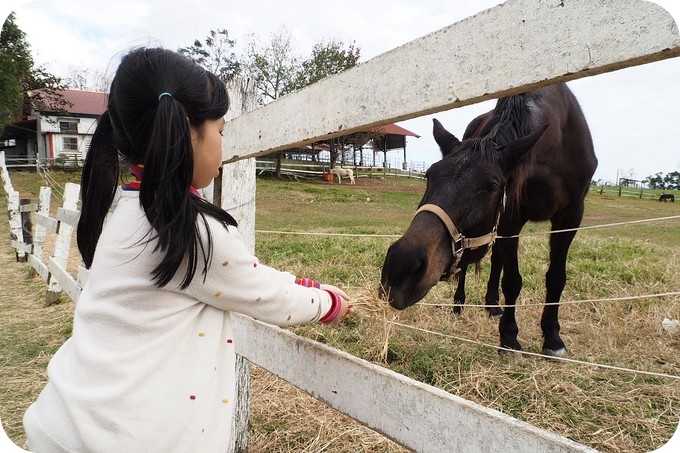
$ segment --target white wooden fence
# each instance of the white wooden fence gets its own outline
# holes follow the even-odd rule
[[[40,187],[38,203],[20,204],[20,193],[13,188],[5,160],[5,153],[0,151],[0,173],[7,198],[8,211],[10,224],[10,245],[17,250],[17,258],[21,261],[28,261],[31,267],[31,272],[37,273],[47,283],[46,304],[50,304],[60,297],[63,290],[72,300],[76,301],[87,276],[87,270],[79,265],[76,279],[67,270],[73,229],[76,228],[80,214],[77,210],[80,188],[79,184],[67,183],[64,189],[62,207],[57,209],[56,218],[50,217],[51,189],[47,187]],[[33,228],[30,242],[26,240],[23,219],[26,213],[31,213]],[[54,235],[54,244],[52,254],[44,260],[45,242],[48,231]]]
[[[399,47],[345,72],[326,79],[257,110],[249,81],[236,81],[230,88],[234,116],[247,111],[226,123],[223,156],[225,164],[221,188],[215,192],[217,200],[236,217],[251,251],[254,247],[255,191],[255,157],[332,137],[556,83],[680,55],[678,29],[670,15],[654,3],[638,0],[512,0]],[[418,452],[464,451],[469,452],[517,451],[528,452],[584,452],[593,450],[565,438],[315,342],[246,317],[233,316],[237,335],[249,338],[237,343],[241,366],[247,369],[249,361],[263,367],[331,406],[402,445]],[[54,255],[46,264],[48,280],[57,279],[75,301],[79,293],[79,280],[62,271],[67,267]],[[72,207],[65,206],[55,219],[45,219],[44,226],[61,231],[78,216]],[[247,422],[235,431],[243,434],[229,450],[244,451],[247,444]],[[19,245],[19,229],[11,227],[19,250],[35,255],[38,245],[26,250]],[[246,397],[237,411],[241,423],[247,419],[248,402]],[[244,372],[239,384],[247,390],[249,373]],[[42,201],[36,219],[46,216]],[[393,71],[397,67],[403,68],[406,61],[413,70]],[[337,94],[329,104],[328,93]]]
[[[653,3],[639,0],[509,0],[503,4],[401,46],[338,75],[332,76],[257,110],[250,111],[226,123],[223,156],[225,163],[254,162],[254,157],[354,132],[561,82],[673,57],[680,56],[680,39],[676,23],[664,9]],[[470,452],[517,451],[529,452],[588,451],[586,447],[514,419],[313,342],[291,336],[288,332],[239,317],[236,322],[239,331],[249,338],[237,352],[250,361],[264,367],[335,408],[412,450],[423,452],[461,451]],[[240,194],[227,200],[223,195],[222,204],[241,222],[254,223],[255,175],[251,173],[238,180]],[[225,169],[224,181],[233,180],[237,175]],[[328,102],[329,93],[334,95],[333,102]],[[292,370],[289,363],[301,364]]]

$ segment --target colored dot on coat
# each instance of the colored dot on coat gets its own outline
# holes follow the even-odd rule
[[[312,297],[311,302],[313,304],[315,302],[313,298]]]
[[[215,297],[220,297],[222,293],[220,292],[216,292],[215,295]]]
[[[233,340],[231,339],[227,339],[227,343],[229,344],[233,343]]]
[[[292,317],[292,315],[288,315],[287,320],[288,321],[290,321]]]
[[[256,299],[256,302],[260,302],[262,299],[262,298],[258,296]]]
[[[257,267],[257,263],[253,263],[253,267],[256,268]]]
[[[230,401],[229,400],[225,398],[225,399],[222,400],[222,403],[226,404]]]
[[[200,337],[204,337],[205,335],[205,333],[203,332],[201,332],[197,335]]]
[[[227,266],[229,263],[228,259],[227,261],[226,259],[222,264],[222,266]]]
[[[196,398],[196,396],[194,395],[190,395],[190,400],[195,400]]]

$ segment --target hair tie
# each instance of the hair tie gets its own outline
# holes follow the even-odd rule
[[[172,97],[172,95],[168,92],[162,92],[158,97],[158,102],[160,102],[162,97],[164,96],[168,96]]]

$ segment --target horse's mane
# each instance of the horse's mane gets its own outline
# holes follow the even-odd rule
[[[499,99],[494,109],[492,117],[480,132],[480,136],[484,138],[480,141],[479,146],[487,149],[482,154],[495,151],[500,147],[511,143],[531,133],[531,111],[524,94],[519,94]],[[516,206],[521,203],[522,188],[525,176],[528,172],[531,159],[524,165],[517,165],[508,176],[508,195],[517,201]]]
[[[480,136],[491,139],[498,146],[506,145],[518,139],[527,135],[531,132],[530,127],[531,123],[530,119],[531,113],[523,93],[518,95],[510,96],[499,99],[495,108],[492,117],[482,130]]]
[[[476,135],[465,140],[467,150],[477,158],[486,160],[495,158],[500,147],[507,145],[531,133],[530,124],[531,126],[530,110],[522,94],[499,99],[491,117]]]

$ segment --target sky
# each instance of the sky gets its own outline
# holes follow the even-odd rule
[[[35,61],[57,76],[67,77],[73,67],[85,67],[101,72],[113,72],[121,55],[134,46],[161,46],[171,49],[190,46],[196,38],[203,39],[213,29],[226,28],[237,43],[237,54],[251,34],[264,43],[284,26],[291,31],[296,54],[302,57],[310,56],[312,44],[323,39],[335,39],[347,43],[354,41],[361,50],[361,62],[498,4],[502,0],[425,0],[418,2],[410,0],[345,0],[338,2],[295,0],[208,1],[204,0],[3,0],[0,10],[3,19],[14,9],[18,26],[26,33]],[[677,139],[677,130],[680,126],[680,57],[569,82],[583,109],[590,126],[599,163],[594,179],[615,183],[618,177],[641,179],[654,174],[680,171],[680,143]],[[476,116],[493,108],[495,100],[405,121],[398,124],[422,136],[407,139],[407,160],[430,164],[442,158],[431,134],[433,116],[439,119],[449,131],[460,137],[468,123]],[[677,0],[661,0],[656,2],[668,10],[679,23],[680,9]]]

